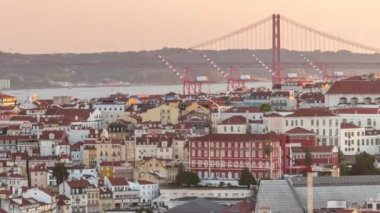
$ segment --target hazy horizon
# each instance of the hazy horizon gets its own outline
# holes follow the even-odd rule
[[[314,1],[291,0],[283,1],[270,0],[266,1],[248,0],[231,1],[225,0],[194,0],[190,1],[180,0],[144,0],[140,1],[124,0],[68,0],[64,1],[52,0],[35,0],[31,1],[15,0],[2,0],[0,4],[0,51],[6,52],[31,54],[56,53],[81,53],[138,51],[160,49],[164,47],[177,48],[184,48],[199,42],[222,35],[259,20],[273,13],[278,13],[320,30],[351,40],[365,44],[380,47],[380,27],[375,23],[380,17],[376,10],[380,5],[380,1],[374,0],[369,0],[364,3],[359,1],[341,0],[330,1],[326,0]]]

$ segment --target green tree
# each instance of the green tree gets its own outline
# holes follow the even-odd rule
[[[271,106],[271,105],[267,103],[263,103],[260,107],[261,111],[266,112],[272,111]]]
[[[311,167],[313,160],[312,161],[312,156],[309,150],[305,150],[305,160],[304,162],[306,166]]]
[[[270,155],[273,150],[273,147],[270,145],[268,144],[264,146],[264,152],[268,157]]]
[[[178,173],[176,177],[176,185],[184,185],[184,184],[188,186],[195,185],[197,185],[200,181],[200,180],[197,174],[193,172],[186,171],[182,171]]]
[[[256,184],[256,180],[250,172],[248,168],[245,167],[241,172],[240,178],[239,181],[239,185],[243,185],[247,186]]]
[[[339,171],[340,169],[339,173],[340,171],[340,176],[345,176],[350,175],[350,170],[346,164],[342,163],[339,165]]]
[[[272,155],[273,147],[269,144],[268,144],[264,146],[264,151],[265,155],[269,157],[270,161],[270,178],[272,178]]]
[[[64,163],[59,162],[58,164],[57,162],[53,168],[53,171],[52,176],[56,178],[57,182],[58,185],[68,178],[69,174],[66,167],[65,167]]]
[[[380,172],[375,168],[374,164],[375,162],[375,158],[372,156],[365,152],[363,152],[356,156],[355,160],[355,164],[353,164],[351,171],[351,175],[370,175],[377,174]]]

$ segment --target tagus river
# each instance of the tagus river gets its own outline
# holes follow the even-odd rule
[[[118,87],[113,86],[111,87],[83,87],[61,88],[32,89],[6,90],[2,91],[5,93],[17,97],[18,101],[22,102],[26,101],[29,97],[33,95],[37,95],[41,99],[50,99],[56,96],[72,96],[76,98],[83,99],[88,99],[101,97],[105,97],[111,94],[122,93],[131,95],[158,94],[164,94],[170,92],[182,93],[182,85],[137,85]],[[226,92],[226,83],[215,83],[217,84],[203,85],[202,91],[207,93],[210,92]],[[245,85],[250,88],[257,87],[264,87],[271,88],[271,82],[249,82]]]

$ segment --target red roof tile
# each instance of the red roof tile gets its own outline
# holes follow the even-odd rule
[[[296,127],[292,129],[287,131],[286,134],[302,134],[315,135],[315,133],[309,130],[299,127]]]
[[[221,122],[220,124],[223,125],[238,125],[247,124],[247,118],[243,116],[239,116],[241,115],[237,116],[233,116],[222,121]]]
[[[43,131],[40,137],[41,140],[49,140],[50,138],[51,133],[54,137],[53,139],[57,140],[64,139],[65,135],[65,132],[60,130],[52,130],[46,131],[47,130]]]
[[[360,128],[360,127],[354,124],[350,123],[341,123],[341,129],[353,129]]]
[[[203,136],[195,138],[192,138],[191,141],[206,141],[210,140],[215,141],[235,141],[262,140],[270,140],[274,141],[277,140],[279,135],[273,132],[269,132],[271,133],[263,134],[210,134]]]
[[[156,183],[145,180],[138,180],[138,183],[141,185],[149,185],[154,184]]]
[[[123,177],[110,177],[108,178],[110,182],[112,185],[113,186],[123,186],[128,185],[128,183],[127,178]]]
[[[85,188],[91,185],[88,181],[83,179],[78,179],[80,180],[75,180],[67,181],[67,182],[71,189],[72,188]]]
[[[334,148],[334,146],[316,146],[312,147],[308,147],[306,148],[300,147],[292,147],[292,152],[305,152],[305,150],[307,150],[312,153],[325,152],[332,152]]]
[[[341,114],[380,114],[380,108],[342,108],[340,109],[336,109],[335,108],[334,113]]]
[[[64,195],[60,195],[55,198],[58,200],[57,203],[59,206],[68,205],[70,205],[70,198],[69,198]]]
[[[359,79],[361,80],[346,80],[336,81],[330,88],[327,92],[326,94],[352,94],[350,95],[359,94],[380,94],[380,79],[372,80],[365,80]]]
[[[317,101],[324,104],[325,100],[324,94],[320,93],[304,93],[300,95],[299,99],[300,101],[304,101],[309,103]]]
[[[10,98],[14,98],[15,100],[15,96],[8,95],[3,93],[0,93],[0,99]]]
[[[325,108],[306,108],[302,109],[298,109],[293,113],[286,116],[287,117],[314,117],[331,116],[336,116],[336,115],[332,113],[329,109]]]
[[[231,206],[227,207],[223,210],[222,209],[221,213],[233,213],[237,212],[242,213],[252,213],[254,210],[255,206],[254,202],[245,200],[243,200]]]

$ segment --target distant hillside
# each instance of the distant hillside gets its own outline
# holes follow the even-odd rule
[[[251,56],[253,51],[247,50],[209,51],[189,51],[181,49],[162,49],[153,51],[88,53],[82,54],[47,54],[33,55],[0,53],[0,78],[7,78],[11,79],[12,88],[27,88],[50,87],[55,86],[50,82],[70,82],[77,83],[84,82],[93,84],[98,83],[106,79],[110,81],[120,81],[129,82],[133,84],[168,84],[181,83],[157,58],[155,54],[161,54],[169,60],[177,70],[183,70],[184,67],[189,67],[191,71],[195,75],[206,75],[213,80],[222,80],[222,77],[203,59],[202,54],[206,54],[218,64],[225,69],[234,66],[241,74],[249,74],[266,79],[268,75]],[[358,63],[380,63],[380,55],[364,55],[354,54],[343,51],[338,53],[326,52],[322,53],[318,52],[311,52],[305,53],[311,60],[316,61],[332,63],[341,63],[345,62]],[[317,74],[303,60],[300,56],[300,52],[290,51],[282,51],[282,60],[285,64],[284,68],[286,71],[297,72],[304,75]],[[335,71],[344,71],[347,73],[354,73],[371,72],[377,69],[377,65],[375,64],[367,69],[356,69],[351,67],[338,69],[339,66],[331,65],[330,70]],[[262,60],[270,65],[271,57],[271,50],[260,50],[255,52]]]

